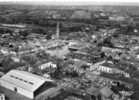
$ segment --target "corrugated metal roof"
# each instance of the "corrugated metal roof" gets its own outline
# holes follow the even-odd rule
[[[22,88],[26,90],[31,91],[33,92],[37,89],[43,84],[47,81],[51,81],[53,80],[47,79],[45,78],[31,73],[23,71],[16,70],[12,70],[9,72],[1,78],[0,77],[0,81],[4,81],[9,83],[12,84],[13,84],[18,87]]]

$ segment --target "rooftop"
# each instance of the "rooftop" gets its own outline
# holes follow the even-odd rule
[[[30,91],[35,91],[37,89],[43,84],[47,81],[50,81],[48,82],[53,81],[42,77],[28,72],[16,70],[11,70],[11,71],[7,73],[7,74],[2,77],[1,77],[0,81],[4,81],[7,82],[11,84],[17,85],[17,86],[27,90]]]

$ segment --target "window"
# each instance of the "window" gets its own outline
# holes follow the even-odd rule
[[[28,81],[24,80],[25,83],[28,83]]]
[[[33,85],[32,81],[31,83],[30,81],[29,84]]]

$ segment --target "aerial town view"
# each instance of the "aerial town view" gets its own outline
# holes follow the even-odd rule
[[[1,2],[0,5],[0,100],[139,100],[139,5],[77,5],[52,5],[24,3],[6,2]]]

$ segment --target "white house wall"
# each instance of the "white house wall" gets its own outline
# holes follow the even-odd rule
[[[10,91],[15,91],[15,88],[17,88],[17,93],[18,93],[27,97],[31,99],[35,98],[34,97],[33,93],[34,94],[32,91],[28,91],[19,87],[15,85],[2,80],[0,80],[0,85],[6,88],[12,90]]]

